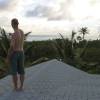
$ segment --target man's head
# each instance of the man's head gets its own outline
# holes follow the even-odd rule
[[[17,28],[18,28],[18,23],[19,25],[18,19],[14,18],[11,20],[11,24],[14,29]]]

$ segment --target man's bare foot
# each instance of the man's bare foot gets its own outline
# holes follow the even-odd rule
[[[22,91],[23,91],[23,87],[21,87],[17,90]]]
[[[18,91],[18,88],[15,88],[12,90],[17,91]]]

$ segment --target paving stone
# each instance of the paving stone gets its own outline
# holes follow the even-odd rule
[[[24,91],[20,92],[16,92],[12,90],[13,86],[12,83],[11,76],[8,76],[0,80],[0,100],[100,100],[100,75],[92,75],[75,68],[74,67],[58,61],[54,59],[55,60],[48,61],[31,67],[27,69],[26,70],[26,77],[24,85]]]

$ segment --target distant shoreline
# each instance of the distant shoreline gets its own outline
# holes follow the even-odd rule
[[[59,38],[61,38],[61,36],[59,35],[29,35],[26,40],[29,41],[35,41],[48,40]]]
[[[29,41],[39,41],[46,40],[50,40],[58,38],[62,38],[61,37],[58,33],[58,35],[43,35],[45,34],[41,35],[35,35],[37,34],[33,35],[29,35],[26,40]],[[66,35],[62,35],[65,37],[66,37]]]
[[[61,38],[60,34],[56,35],[48,35],[44,34],[42,35],[38,35],[34,34],[36,35],[29,35],[26,40],[27,41],[41,41],[50,40],[54,39]],[[85,39],[90,40],[96,40],[98,39],[92,36],[89,37]],[[71,38],[71,35],[65,35],[64,33],[63,37],[66,38]]]

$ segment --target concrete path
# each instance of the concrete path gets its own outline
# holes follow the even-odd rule
[[[100,76],[98,75],[91,75],[77,69],[73,67],[63,63],[56,60],[52,60],[50,61],[36,65],[33,67],[26,69],[26,73],[25,88],[23,92],[16,92],[12,90],[11,76],[8,76],[1,80],[0,81],[0,100],[100,100]]]

